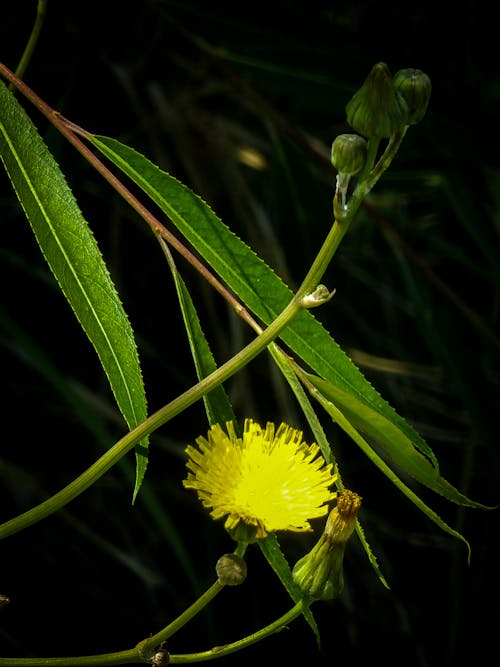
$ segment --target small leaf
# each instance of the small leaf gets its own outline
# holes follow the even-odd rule
[[[146,418],[146,400],[136,346],[132,329],[109,274],[94,237],[81,213],[60,169],[29,118],[4,84],[0,82],[0,153],[10,179],[44,256],[61,289],[97,353],[119,407],[129,427],[133,428]],[[134,498],[140,486],[147,465],[147,439],[143,439],[137,450],[138,462]]]

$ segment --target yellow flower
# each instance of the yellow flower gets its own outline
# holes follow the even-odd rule
[[[327,465],[319,453],[319,448],[315,443],[308,445],[302,441],[302,432],[283,423],[276,429],[274,423],[268,422],[265,429],[251,419],[246,419],[244,425],[243,438],[238,437],[232,422],[227,422],[227,435],[219,425],[213,426],[208,433],[208,439],[201,436],[196,440],[199,449],[189,445],[186,450],[188,457],[187,467],[190,472],[183,483],[186,488],[194,489],[205,507],[211,508],[211,516],[215,519],[226,517],[225,527],[235,539],[249,542],[266,537],[268,533],[281,530],[308,531],[312,529],[308,520],[325,515],[328,510],[327,503],[337,496],[329,488],[336,480],[331,463]]]

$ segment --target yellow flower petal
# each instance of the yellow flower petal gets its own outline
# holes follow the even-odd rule
[[[268,422],[265,429],[251,419],[246,419],[244,426],[243,438],[238,437],[232,422],[227,423],[227,433],[218,425],[211,427],[206,440],[203,436],[197,439],[198,449],[190,445],[186,448],[188,475],[184,482],[184,486],[195,490],[204,506],[211,509],[211,516],[215,519],[226,518],[225,527],[233,535],[243,523],[252,530],[256,539],[261,539],[271,532],[282,530],[306,531],[311,529],[309,519],[325,515],[328,510],[327,503],[337,496],[329,488],[334,482],[337,476],[332,474],[332,464],[327,465],[319,453],[319,448],[316,444],[308,445],[302,441],[302,432],[283,423],[276,429],[274,423]]]

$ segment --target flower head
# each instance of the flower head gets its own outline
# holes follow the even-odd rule
[[[187,467],[189,472],[183,483],[185,487],[194,489],[205,507],[211,508],[211,516],[215,519],[226,517],[225,527],[235,539],[249,542],[266,537],[268,533],[281,530],[300,531],[312,530],[308,520],[325,515],[328,510],[327,503],[337,495],[329,489],[337,477],[332,472],[332,465],[326,463],[319,453],[319,448],[315,443],[308,445],[302,441],[302,432],[283,423],[276,429],[274,423],[268,422],[265,429],[251,419],[246,419],[244,425],[243,437],[238,437],[232,422],[227,422],[227,434],[219,425],[211,426],[207,439],[201,436],[196,441],[200,449],[189,445],[186,450],[188,457]]]

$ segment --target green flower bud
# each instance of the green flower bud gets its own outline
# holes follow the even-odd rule
[[[408,111],[406,103],[402,96],[395,90],[388,67],[385,63],[378,63],[372,69],[361,88],[356,92],[346,106],[347,120],[356,132],[368,138],[389,138],[407,124]]]
[[[332,144],[331,157],[333,166],[341,173],[352,175],[357,174],[364,167],[366,160],[367,148],[367,141],[362,137],[355,134],[341,134],[336,137]]]
[[[218,561],[216,565],[216,572],[220,583],[229,586],[234,586],[242,584],[246,578],[247,574],[247,566],[245,561],[235,554],[230,553],[222,556]]]
[[[408,108],[408,124],[416,124],[422,119],[426,112],[430,97],[432,88],[430,79],[427,74],[417,69],[409,68],[398,71],[394,76],[393,84],[397,92],[404,98]]]
[[[355,528],[357,513],[361,505],[361,497],[349,490],[345,490],[339,494],[336,507],[330,512],[323,534],[310,552],[296,563],[293,569],[292,574],[294,580],[301,590],[305,597],[311,600],[326,600],[338,597],[343,589],[343,562],[345,547]]]

